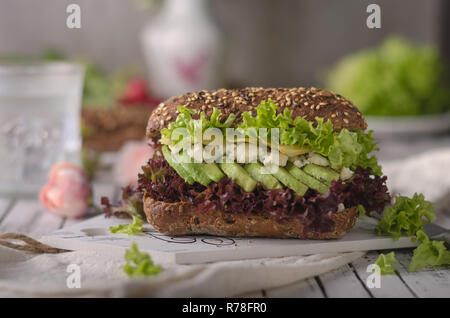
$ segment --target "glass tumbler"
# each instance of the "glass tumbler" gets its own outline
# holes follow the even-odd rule
[[[65,62],[32,62],[28,63],[0,63],[0,196],[24,196],[36,195],[41,187],[46,183],[49,170],[54,163],[65,160],[79,164],[80,159],[81,143],[80,124],[81,102],[84,71],[81,65]]]

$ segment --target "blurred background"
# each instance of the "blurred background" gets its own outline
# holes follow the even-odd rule
[[[367,6],[375,1],[351,0],[334,1],[330,0],[281,0],[277,1],[263,0],[211,0],[205,2],[209,7],[209,15],[224,37],[227,59],[224,75],[228,85],[238,86],[277,86],[322,85],[318,74],[344,56],[361,49],[378,45],[390,34],[399,34],[412,41],[438,46],[448,54],[448,3],[440,0],[386,0],[376,1],[382,9],[382,26],[379,30],[366,28]],[[46,48],[54,48],[70,57],[84,56],[89,58],[105,71],[112,72],[129,63],[134,63],[145,69],[145,60],[140,39],[144,27],[156,18],[161,8],[159,1],[83,0],[72,1],[60,0],[45,0],[37,2],[30,0],[1,0],[0,16],[0,54],[41,54]],[[82,13],[82,28],[73,30],[66,27],[66,6],[71,3],[79,3]]]
[[[141,140],[148,115],[161,101],[170,96],[197,89],[222,87],[235,88],[250,86],[280,87],[313,86],[328,88],[349,98],[361,109],[380,144],[380,158],[391,171],[398,171],[398,160],[439,150],[434,157],[442,163],[439,169],[450,173],[448,149],[450,145],[450,98],[448,65],[450,54],[450,2],[442,0],[379,0],[375,2],[381,9],[381,28],[369,29],[366,25],[368,5],[375,1],[349,0],[336,1],[328,0],[226,0],[135,0],[131,1],[111,0],[0,0],[0,57],[7,61],[21,61],[34,58],[56,61],[67,60],[82,63],[85,69],[81,122],[85,164],[92,168],[98,164],[98,154],[115,152],[124,147],[126,140]],[[66,25],[69,14],[65,11],[70,3],[77,3],[81,11],[81,28],[70,29]],[[128,157],[139,157],[139,148],[128,145]],[[432,164],[424,159],[426,168]]]

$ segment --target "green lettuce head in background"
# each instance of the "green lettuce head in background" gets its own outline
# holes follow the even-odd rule
[[[351,100],[365,115],[384,116],[412,116],[442,113],[450,110],[450,86],[445,78],[446,68],[445,64],[437,49],[432,47],[414,45],[399,37],[395,36],[389,38],[377,48],[366,49],[345,57],[340,61],[328,72],[325,82],[325,87],[330,90],[341,94]]]

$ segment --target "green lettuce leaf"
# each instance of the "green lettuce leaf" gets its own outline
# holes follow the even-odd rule
[[[392,235],[396,240],[403,235],[410,236],[415,235],[418,231],[422,229],[424,225],[433,221],[437,218],[436,217],[433,205],[430,201],[425,200],[423,194],[419,194],[415,193],[413,197],[409,198],[404,196],[397,196],[395,202],[394,206],[388,206],[384,209],[382,217],[378,223],[377,230],[378,235]]]
[[[382,275],[389,274],[394,274],[396,269],[396,267],[391,263],[398,263],[398,261],[395,257],[394,251],[390,253],[385,255],[386,254],[380,254],[378,258],[375,263],[377,265],[380,267],[380,272]]]
[[[443,241],[429,240],[428,236],[421,230],[419,230],[416,235],[416,242],[418,239],[421,243],[414,251],[413,257],[412,257],[409,269],[410,272],[415,272],[422,268],[429,266],[450,265],[450,251],[447,250]]]
[[[218,108],[214,108],[209,120],[206,117],[205,112],[201,112],[198,119],[194,119],[193,116],[199,113],[195,110],[190,109],[185,106],[177,106],[178,115],[175,121],[170,123],[167,128],[162,129],[161,132],[162,139],[167,141],[172,139],[172,133],[175,129],[182,128],[186,129],[192,138],[193,142],[195,127],[201,127],[203,133],[207,128],[219,128],[223,129],[231,126],[235,119],[235,116],[232,112],[229,116],[225,121],[221,122],[222,113]]]
[[[131,235],[135,235],[143,232],[143,222],[141,218],[134,215],[133,216],[133,221],[129,224],[122,224],[115,226],[113,226],[109,228],[111,233],[117,233]]]
[[[344,167],[349,167],[356,168],[358,165],[364,168],[371,168],[374,175],[381,175],[381,168],[378,164],[375,156],[368,157],[371,152],[378,149],[375,145],[371,130],[367,133],[361,130],[351,131],[343,129],[339,132],[333,131],[333,126],[330,120],[324,122],[323,118],[316,117],[316,124],[301,117],[292,118],[292,111],[286,108],[284,109],[283,113],[277,113],[278,107],[272,99],[260,103],[257,107],[257,112],[255,117],[251,112],[246,112],[242,114],[243,121],[238,127],[243,130],[255,128],[280,128],[280,144],[304,146],[308,147],[320,154],[328,157],[332,168],[338,170]],[[270,141],[270,130],[268,138]]]
[[[130,248],[126,250],[125,257],[126,263],[123,268],[126,274],[131,277],[135,277],[152,276],[158,274],[162,272],[161,266],[154,265],[154,264],[151,258],[147,253],[139,251],[137,244],[134,242]]]
[[[444,241],[429,240],[422,227],[436,219],[434,208],[431,202],[425,200],[423,195],[415,193],[413,198],[401,196],[396,197],[395,206],[389,206],[384,209],[382,218],[378,223],[376,232],[380,235],[391,235],[396,239],[403,235],[413,236],[412,242],[420,241],[421,243],[413,252],[413,256],[410,264],[409,271],[414,272],[424,267],[431,266],[450,265],[450,251],[447,250]],[[379,258],[380,262],[384,261]]]
[[[242,121],[236,128],[243,134],[251,136],[261,128],[268,128],[268,134],[267,139],[271,141],[270,128],[280,128],[280,145],[296,145],[300,147],[308,147],[320,154],[328,157],[332,168],[338,170],[344,167],[356,168],[358,165],[364,168],[371,168],[374,175],[382,175],[381,169],[375,156],[368,157],[371,152],[378,149],[370,132],[366,133],[362,130],[350,131],[344,128],[339,132],[335,132],[331,120],[326,121],[317,117],[315,123],[300,117],[292,118],[292,111],[286,108],[282,113],[278,112],[279,108],[272,99],[260,102],[256,109],[256,117],[250,112],[243,112]],[[194,119],[194,115],[198,115],[197,111],[189,109],[181,105],[178,109],[179,114],[174,122],[170,123],[168,127],[161,130],[162,139],[163,143],[171,142],[176,143],[180,140],[172,140],[174,129],[183,128],[190,134],[193,143],[195,127],[201,127],[203,133],[207,128],[220,128],[224,133],[226,128],[231,127],[235,119],[235,115],[231,113],[225,121],[221,122],[222,112],[214,107],[210,120],[206,119],[205,113],[201,112],[198,119]]]
[[[386,116],[413,116],[425,114],[440,113],[450,110],[450,91],[448,83],[445,79],[446,69],[445,62],[437,48],[415,45],[399,37],[390,37],[377,48],[365,49],[349,56],[345,57],[334,66],[327,75],[324,86],[329,90],[337,92],[350,99],[365,115]]]

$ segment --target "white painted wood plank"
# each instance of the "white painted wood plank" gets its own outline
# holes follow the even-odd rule
[[[252,291],[254,292],[250,292],[236,296],[239,298],[263,298],[266,296],[263,293],[263,291]]]
[[[357,298],[367,298],[371,296],[364,287],[348,264],[337,269],[319,276],[320,281],[321,281],[325,291],[327,297],[336,298],[346,297]]]
[[[381,298],[394,297],[409,298],[414,297],[414,295],[395,273],[392,275],[382,275],[380,281],[380,288],[374,288],[370,289],[370,291],[374,297]],[[370,264],[374,264],[378,257],[379,253],[375,251],[367,253],[364,257],[352,262],[354,268],[363,282],[366,282],[367,279],[372,273],[367,272],[367,268]],[[382,251],[386,254],[389,253]]]
[[[266,297],[273,298],[323,298],[324,296],[319,286],[313,277],[309,279],[303,280],[289,285],[269,290],[266,290]]]
[[[5,198],[0,198],[0,222],[1,220],[7,211],[8,208],[12,202],[11,202],[12,200]]]
[[[58,229],[62,225],[63,218],[46,213],[37,200],[21,200],[16,202],[9,213],[5,217],[0,225],[0,232],[16,232],[21,233],[35,237],[50,233]]]
[[[404,281],[418,297],[424,298],[439,297],[450,297],[450,267],[428,270],[422,270],[417,272],[411,273],[408,270],[412,255],[412,250],[397,250],[395,255],[400,264],[398,267],[399,274]]]

